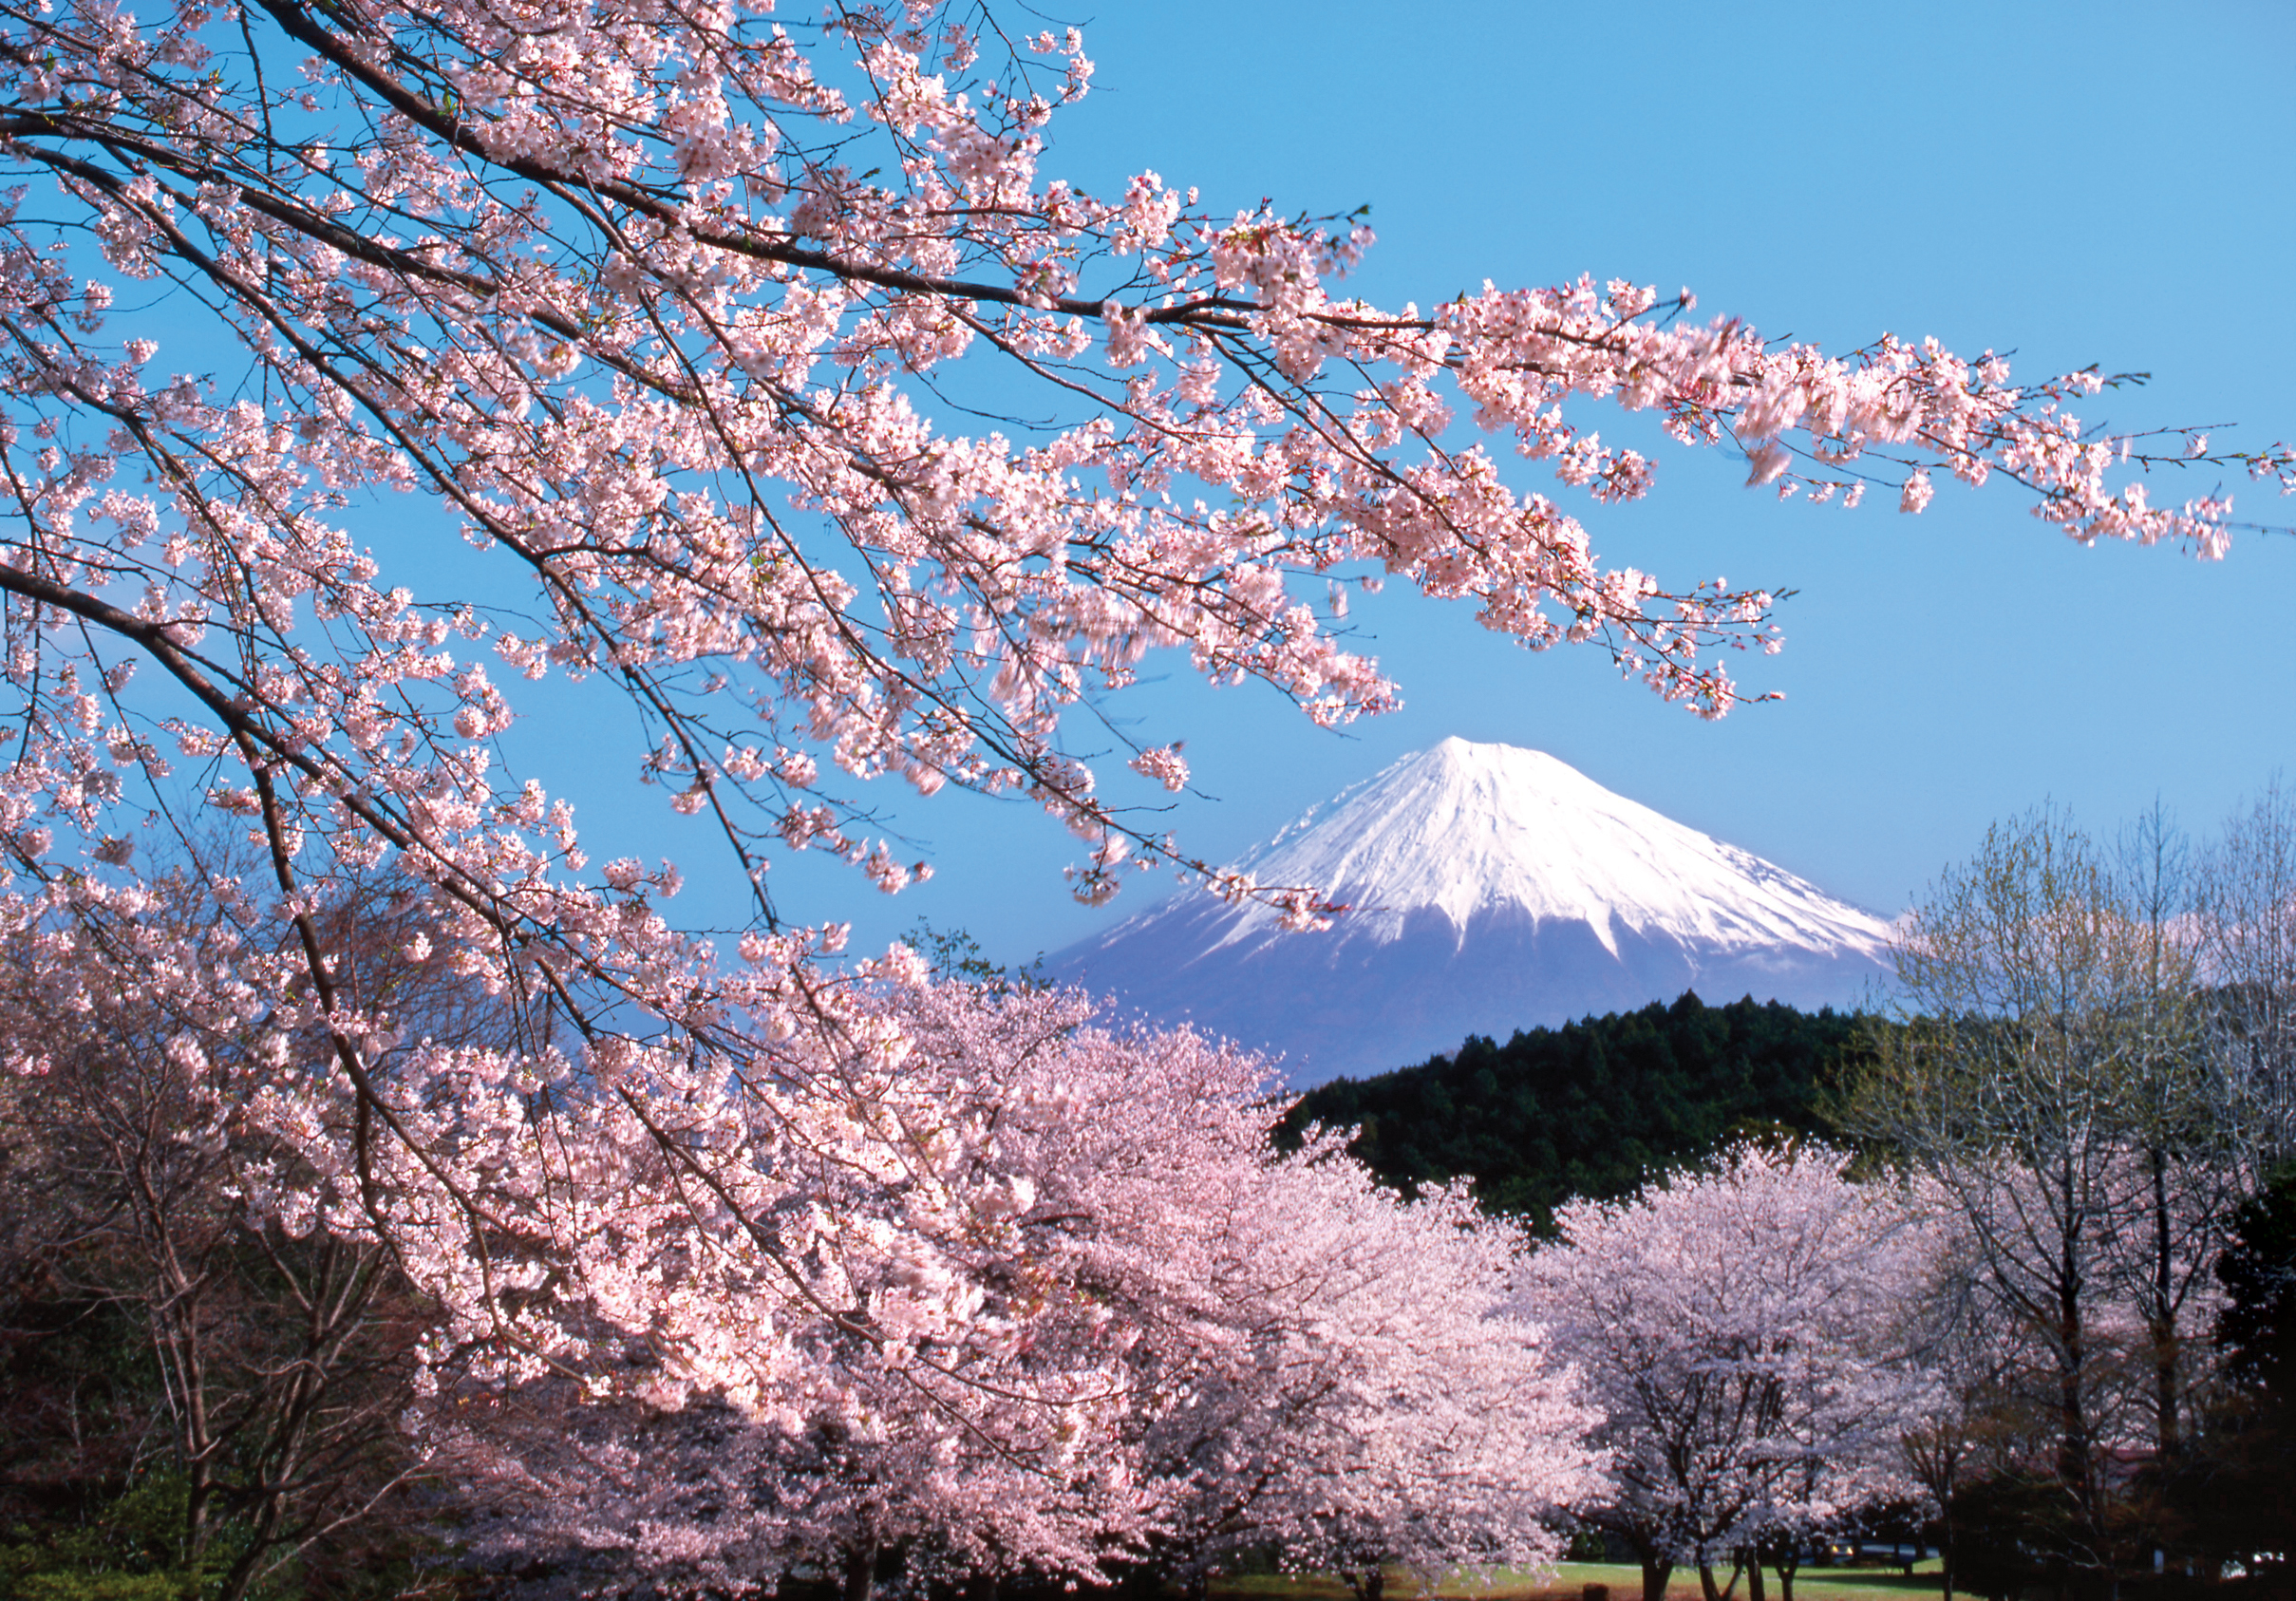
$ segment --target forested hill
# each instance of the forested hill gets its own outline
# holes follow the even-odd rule
[[[1308,1092],[1279,1127],[1278,1140],[1291,1144],[1309,1122],[1361,1129],[1350,1148],[1384,1182],[1406,1190],[1457,1178],[1472,1179],[1483,1207],[1521,1215],[1541,1233],[1552,1227],[1552,1209],[1572,1196],[1613,1197],[1632,1193],[1657,1172],[1702,1158],[1733,1134],[1763,1129],[1817,1130],[1816,1095],[1862,1047],[1865,1025],[1855,1015],[1743,1000],[1713,1008],[1687,992],[1676,1002],[1515,1034],[1504,1045],[1471,1037],[1453,1057],[1361,1080],[1339,1079]]]

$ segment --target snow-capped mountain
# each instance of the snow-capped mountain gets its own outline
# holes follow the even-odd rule
[[[1116,995],[1124,1006],[1285,1053],[1284,1071],[1295,1085],[1416,1064],[1477,1032],[1504,1038],[1516,1028],[1674,999],[1687,988],[1719,1004],[1746,994],[1805,1006],[1852,1003],[1882,971],[1886,923],[1770,863],[1608,791],[1565,763],[1539,751],[1451,739],[1407,758],[1303,816],[1238,865],[1264,885],[1318,885],[1349,909],[1328,932],[1284,933],[1273,913],[1192,891],[1054,955],[1051,975]]]

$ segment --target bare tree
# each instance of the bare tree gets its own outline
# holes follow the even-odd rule
[[[2116,896],[2143,962],[2120,1008],[2130,1036],[2124,1111],[2136,1180],[2128,1222],[2109,1239],[2120,1290],[2145,1327],[2155,1450],[2164,1462],[2183,1450],[2186,1378],[2206,1352],[2187,1339],[2213,1290],[2212,1265],[2226,1239],[2232,1214],[2251,1187],[2239,1136],[2248,1097],[2237,1063],[2211,1045],[2210,1021],[2215,1010],[2204,989],[2203,953],[2211,920],[2196,914],[2201,886],[2191,843],[2158,801],[2122,833],[2116,855]]]
[[[2033,1353],[2017,1378],[2053,1421],[2050,1479],[2059,1509],[2061,1579],[2111,1569],[2108,1459],[2129,1438],[2122,1376],[2130,1354],[2113,1328],[2129,1274],[2120,1240],[2142,1196],[2146,1090],[2187,1049],[2189,965],[2166,917],[2155,926],[2129,914],[2111,859],[2063,814],[2044,808],[1993,828],[1974,858],[1943,874],[1904,924],[1894,951],[1902,1010],[1876,1037],[1875,1058],[1853,1090],[1846,1114],[1855,1131],[1896,1149],[1917,1169],[1966,1242],[1976,1285],[2008,1350]],[[2170,858],[2166,836],[2157,840],[2163,894]],[[2174,1417],[2174,1376],[2165,1382]]]
[[[2228,819],[2221,835],[2196,864],[2193,900],[2200,958],[2213,995],[2210,1018],[2211,1043],[2236,1093],[2244,1140],[2257,1168],[2267,1172],[2296,1157],[2296,798],[2275,775],[2249,804]]]

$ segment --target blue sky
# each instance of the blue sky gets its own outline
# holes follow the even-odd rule
[[[2283,4],[1560,7],[1540,4],[1129,1],[1081,20],[1099,70],[1092,97],[1058,121],[1045,172],[1110,190],[1145,166],[1221,205],[1340,212],[1368,201],[1381,241],[1356,281],[1374,301],[1428,303],[1482,282],[1552,283],[1585,272],[1695,290],[1708,311],[1845,348],[1887,331],[2011,350],[2023,376],[2098,364],[2155,374],[2151,386],[2089,403],[2117,424],[2237,424],[2247,444],[2296,438],[2296,323],[2285,304],[2296,257],[2296,8]],[[2155,797],[2202,833],[2277,768],[2296,767],[2296,537],[2244,535],[2219,566],[2163,550],[2080,549],[2032,519],[2014,491],[1944,485],[1927,516],[1778,504],[1722,455],[1666,449],[1652,497],[1629,509],[1580,508],[1601,555],[1676,579],[1790,588],[1782,656],[1743,659],[1742,686],[1785,696],[1711,725],[1658,701],[1587,650],[1532,655],[1477,628],[1469,611],[1390,591],[1356,612],[1365,643],[1402,682],[1405,709],[1335,734],[1317,730],[1269,690],[1191,685],[1185,665],[1117,704],[1150,737],[1186,736],[1199,788],[1171,814],[1188,846],[1228,858],[1336,788],[1451,733],[1545,748],[1609,786],[1887,914],[1976,843],[1987,821],[2050,799],[2108,830]],[[1140,880],[1101,913],[1074,906],[1058,874],[1074,842],[1026,804],[882,790],[875,799],[938,871],[934,882],[887,901],[846,872],[777,865],[777,899],[796,918],[854,917],[857,943],[878,944],[918,916],[970,931],[1002,961],[1058,947],[1163,895],[1169,880]],[[2240,486],[2243,517],[2296,523],[2296,503]],[[2159,485],[2156,499],[2214,488],[2214,476]]]

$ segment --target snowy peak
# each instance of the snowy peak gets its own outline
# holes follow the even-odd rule
[[[1882,974],[1887,925],[1776,866],[1614,794],[1546,753],[1454,738],[1404,759],[1303,816],[1238,864],[1263,885],[1316,886],[1347,909],[1326,932],[1287,933],[1268,908],[1226,903],[1202,891],[1181,895],[1052,958],[1052,975],[1114,996],[1122,1009],[1197,1026],[1281,1055],[1294,1085],[1404,1065],[1457,1047],[1462,1039],[1673,1000],[1691,988],[1716,1003],[1745,995],[1810,1007],[1853,1002]]]
[[[1732,948],[1773,944],[1878,952],[1887,931],[1878,919],[1830,897],[1789,873],[1609,791],[1545,752],[1453,738],[1410,756],[1296,821],[1242,864],[1262,883],[1316,884],[1350,909],[1338,926],[1345,935],[1388,943],[1400,937],[1415,913],[1439,913],[1462,945],[1477,917],[1496,914],[1586,923],[1608,951],[1618,953],[1618,930]],[[1273,932],[1273,914],[1254,909],[1237,913],[1223,945]]]

